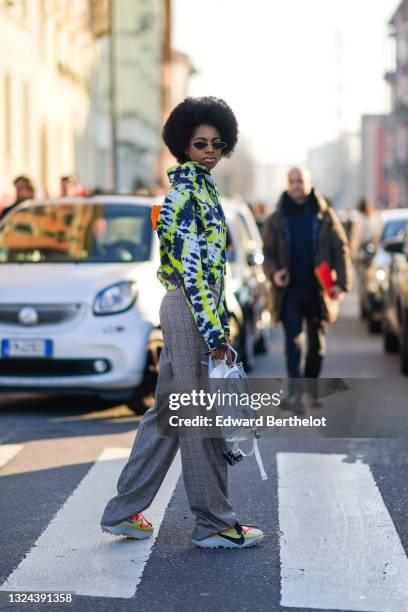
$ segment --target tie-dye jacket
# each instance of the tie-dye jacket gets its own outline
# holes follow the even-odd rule
[[[168,172],[171,188],[166,197],[157,220],[157,227],[160,244],[160,254],[161,264],[157,273],[158,278],[165,288],[171,290],[181,286],[199,330],[210,349],[225,345],[229,331],[224,289],[218,307],[209,286],[225,275],[226,251],[226,225],[217,190],[210,173],[206,167],[194,162],[188,162],[170,168]]]

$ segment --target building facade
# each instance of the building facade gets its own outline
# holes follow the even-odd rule
[[[287,189],[287,176],[291,165],[279,163],[264,164],[258,163],[255,168],[255,179],[254,200],[262,202],[265,202],[268,211],[274,210],[279,199],[283,191]]]
[[[255,196],[256,174],[256,160],[248,139],[241,134],[233,154],[230,158],[223,158],[217,167],[214,171],[214,176],[221,194],[225,196],[232,197],[238,194],[248,201],[254,200]]]
[[[361,150],[360,134],[343,132],[337,139],[310,150],[307,154],[306,163],[312,174],[313,182],[320,192],[329,199],[335,208],[353,208],[361,195],[361,170],[360,166]]]
[[[164,94],[163,101],[163,106],[162,125],[163,125],[173,108],[188,96],[188,90],[191,76],[195,74],[195,70],[188,56],[170,48],[167,62],[164,63],[163,82],[163,90]],[[168,189],[168,184],[167,169],[177,162],[162,141],[159,163],[159,177],[158,182],[164,189]]]
[[[94,136],[91,149],[81,146],[83,174],[87,183],[105,190],[113,189],[124,192],[132,192],[140,188],[156,186],[160,176],[159,161],[161,146],[161,129],[163,114],[163,75],[164,55],[169,36],[169,0],[121,0],[110,4],[109,26],[97,39],[97,59],[93,81],[92,107],[87,128]]]
[[[389,204],[389,189],[388,178],[389,156],[388,146],[389,124],[389,117],[386,115],[366,115],[362,116],[361,135],[362,154],[361,159],[361,172],[362,194],[366,197],[374,204],[376,208],[386,208]]]
[[[89,27],[89,5],[87,0],[75,0],[68,2],[61,0],[0,0],[0,199],[4,199],[5,194],[12,196],[11,184],[15,175],[28,174],[40,189],[50,194],[58,194],[60,177],[75,170],[75,145],[83,130],[90,107],[91,81],[95,55],[95,42]]]
[[[390,22],[391,34],[395,39],[395,69],[387,73],[386,78],[390,86],[392,112],[389,119],[389,157],[387,177],[389,181],[389,194],[390,206],[408,207],[408,0],[403,0],[398,7]]]
[[[13,196],[12,181],[19,174],[29,174],[41,194],[59,195],[60,176],[76,172],[82,185],[92,188],[131,192],[141,187],[157,186],[162,174],[161,153],[161,130],[164,116],[174,100],[175,83],[181,79],[184,91],[185,78],[182,66],[188,63],[171,52],[171,0],[0,0],[0,203]],[[167,96],[164,90],[164,65],[167,70]],[[173,64],[177,66],[177,75],[171,71]]]

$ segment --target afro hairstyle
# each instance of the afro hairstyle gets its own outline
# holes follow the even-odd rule
[[[163,128],[162,137],[169,150],[179,163],[184,163],[190,160],[184,151],[188,148],[194,130],[201,125],[209,125],[215,127],[218,131],[222,140],[228,145],[222,152],[223,157],[232,153],[237,142],[238,134],[238,124],[234,114],[224,100],[211,96],[197,98],[189,97],[175,107],[169,116]]]

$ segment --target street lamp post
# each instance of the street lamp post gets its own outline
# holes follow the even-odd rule
[[[116,29],[115,0],[110,0],[110,45],[109,62],[110,84],[109,92],[110,120],[111,142],[111,186],[113,191],[116,192],[119,190],[119,162],[118,153],[119,155],[117,120],[118,116],[117,107],[117,52]]]

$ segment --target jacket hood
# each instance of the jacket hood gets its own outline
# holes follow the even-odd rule
[[[207,178],[211,178],[211,174],[207,167],[196,162],[186,162],[186,163],[174,165],[167,170],[169,180],[172,185],[178,182],[194,181],[200,176],[204,176]]]
[[[326,201],[320,193],[316,189],[312,188],[310,195],[307,197],[314,200],[318,206],[319,210],[321,214],[325,213],[328,209],[328,205]],[[284,191],[281,196],[277,204],[277,211],[281,212],[284,204],[285,200],[290,197],[287,191]]]

